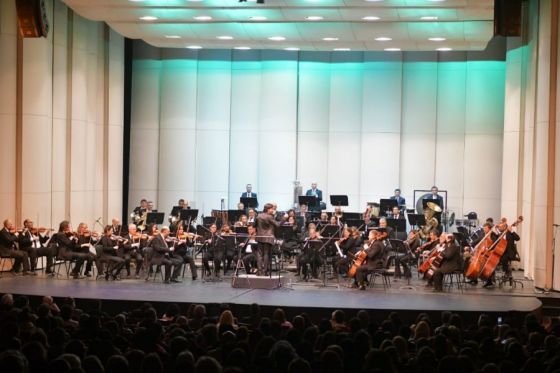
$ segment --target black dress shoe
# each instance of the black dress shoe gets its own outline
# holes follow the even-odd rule
[[[490,288],[494,286],[494,283],[492,281],[488,281],[482,286],[485,288]]]
[[[182,283],[182,281],[178,279],[171,279],[170,281],[173,283]]]
[[[170,279],[167,279],[165,280],[164,281],[165,284],[170,284]]]
[[[195,277],[192,277],[193,282],[194,281],[198,280],[197,279],[196,275]]]

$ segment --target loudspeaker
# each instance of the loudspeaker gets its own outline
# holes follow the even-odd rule
[[[521,36],[521,30],[522,0],[495,0],[494,15],[494,35],[509,36]]]
[[[16,0],[16,6],[18,21],[18,27],[23,38],[29,38],[46,37],[48,33],[49,27],[45,0]]]

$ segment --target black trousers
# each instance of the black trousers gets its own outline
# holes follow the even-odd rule
[[[258,270],[260,275],[266,275],[270,270],[270,256],[272,251],[273,245],[272,243],[261,243],[257,246],[256,253],[256,257]]]
[[[76,275],[80,273],[84,262],[86,262],[86,266],[85,273],[90,272],[93,264],[94,258],[93,254],[89,253],[73,252],[67,252],[62,255],[63,259],[68,260],[75,260],[75,266],[71,274]]]
[[[221,263],[223,259],[224,254],[223,250],[216,250],[212,248],[209,248],[203,255],[203,256],[202,260],[204,268],[207,272],[210,272],[209,261],[213,261],[214,267],[214,274],[218,277],[221,266]]]
[[[395,277],[401,277],[404,272],[404,277],[407,278],[411,278],[412,276],[409,264],[410,261],[414,259],[414,257],[409,253],[407,254],[396,254],[394,258],[395,262],[395,271],[394,273]],[[401,270],[401,265],[403,269],[403,271],[401,271]]]
[[[38,258],[43,256],[47,258],[47,264],[46,273],[50,273],[52,269],[53,259],[54,253],[50,247],[45,247],[41,246],[40,248],[36,248],[31,246],[24,248],[21,250],[27,252],[30,262],[30,267],[33,272],[36,268]]]
[[[29,257],[26,251],[10,249],[1,249],[0,254],[4,257],[9,257],[14,258],[13,271],[19,271],[20,266],[23,266],[23,271],[29,271],[30,269]]]
[[[98,261],[98,270],[99,274],[103,273],[104,269],[104,264],[106,263],[108,264],[107,273],[113,276],[117,276],[121,271],[125,264],[125,259],[118,256],[104,255]]]
[[[181,257],[183,261],[184,264],[188,264],[190,268],[193,280],[197,278],[197,271],[195,263],[193,256],[189,255],[190,254],[186,254]]]
[[[179,276],[183,262],[181,258],[168,257],[164,257],[164,258],[152,260],[151,265],[160,265],[165,268],[165,281],[168,281],[171,277],[171,279],[175,279]]]
[[[136,263],[136,267],[135,274],[137,275],[139,274],[143,264],[143,259],[142,255],[135,250],[129,252],[118,255],[124,260],[124,265],[126,269],[128,277],[131,274],[130,269],[130,264],[132,260],[133,259],[134,259]]]

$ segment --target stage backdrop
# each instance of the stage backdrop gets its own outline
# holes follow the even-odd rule
[[[459,216],[475,210],[481,218],[500,216],[505,72],[505,44],[499,39],[481,53],[322,52],[254,51],[157,49],[140,42],[134,43],[129,211],[144,197],[153,200],[158,208],[167,213],[180,197],[190,200],[205,214],[220,207],[221,198],[233,209],[248,182],[252,184],[261,205],[268,201],[276,201],[282,210],[293,205],[293,180],[300,180],[304,190],[316,180],[327,201],[330,194],[348,194],[350,205],[346,211],[362,211],[368,202],[392,195],[394,188],[400,187],[410,207],[414,189],[428,189],[434,184],[448,191],[448,207]]]

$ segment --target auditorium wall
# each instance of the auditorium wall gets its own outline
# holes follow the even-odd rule
[[[129,211],[143,198],[152,199],[159,208],[167,213],[180,197],[188,199],[205,214],[220,207],[223,198],[226,206],[233,209],[247,183],[251,183],[261,202],[276,201],[282,210],[293,205],[293,180],[299,180],[305,190],[316,180],[327,201],[330,194],[348,194],[350,205],[346,211],[362,211],[368,202],[392,195],[394,188],[400,187],[411,206],[414,189],[428,189],[434,184],[448,191],[448,206],[458,217],[475,210],[481,218],[500,216],[502,184],[502,153],[505,70],[505,40],[497,39],[484,52],[420,53],[383,52],[291,52],[287,51],[158,49],[141,42],[135,42],[133,64]]]
[[[553,56],[553,44],[558,51],[559,44],[557,34],[553,30],[558,28],[558,8],[553,8],[553,0],[531,0],[525,4],[525,33],[522,38],[512,38],[508,39],[506,67],[503,174],[502,183],[502,213],[511,219],[519,215],[525,218],[519,229],[521,240],[519,246],[522,260],[520,266],[524,269],[526,277],[533,279],[536,286],[543,289],[560,290],[560,250],[554,240],[558,229],[554,224],[560,223],[560,156],[557,145],[560,134],[559,124],[560,106],[557,80],[553,79],[552,71],[558,72],[558,56]]]
[[[43,226],[57,226],[62,219],[70,219],[74,226],[83,221],[90,225],[101,216],[105,222],[113,216],[122,216],[122,178],[124,39],[102,23],[89,21],[72,12],[60,0],[47,1],[50,30],[47,38],[25,39],[18,57],[17,24],[15,1],[0,1],[0,113],[2,146],[0,152],[3,174],[0,183],[0,217],[14,219],[19,227],[23,218],[30,218]],[[20,88],[18,92],[17,65],[22,67]],[[18,103],[22,105],[19,119],[16,110]]]

